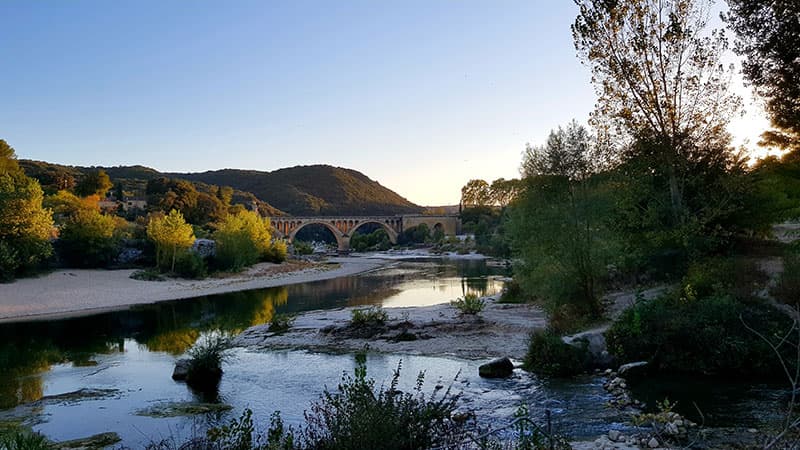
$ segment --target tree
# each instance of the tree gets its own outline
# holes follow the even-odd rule
[[[113,217],[102,214],[98,210],[88,209],[81,209],[76,211],[69,217],[60,231],[57,247],[60,256],[64,262],[71,266],[78,267],[104,267],[111,263],[117,254],[119,240],[116,234],[116,224]]]
[[[574,0],[581,10],[572,27],[575,46],[582,61],[591,68],[599,101],[593,118],[595,126],[605,124],[629,140],[645,140],[657,161],[653,169],[665,174],[672,222],[679,223],[687,219],[683,181],[687,162],[730,155],[730,138],[725,130],[731,116],[739,108],[741,100],[727,90],[732,67],[725,67],[721,59],[729,45],[723,31],[707,31],[710,0]],[[620,146],[628,150],[638,148],[634,146]]]
[[[753,87],[757,95],[765,100],[767,112],[775,129],[764,133],[762,145],[775,145],[787,149],[800,149],[800,3],[796,0],[728,0],[730,11],[724,18],[738,36],[735,50],[746,58],[743,62],[743,72],[746,79]]]
[[[17,163],[14,150],[4,141],[0,139],[0,280],[11,280],[21,272],[32,268],[53,253],[49,239],[52,235],[53,225],[51,213],[42,206],[43,192],[38,182],[24,174]]]
[[[490,186],[486,181],[479,179],[472,179],[461,189],[461,204],[464,206],[479,206],[488,205],[493,204]]]
[[[550,130],[546,146],[534,147],[527,143],[523,157],[522,170],[523,177],[528,177],[540,175],[556,175],[565,177],[571,180],[580,180],[586,178],[591,173],[592,165],[590,150],[592,146],[592,139],[587,129],[573,120],[564,130],[561,126],[556,130]]]
[[[147,226],[147,236],[156,244],[156,260],[158,268],[162,268],[165,261],[165,257],[171,256],[171,263],[170,270],[174,272],[175,262],[179,250],[185,250],[193,245],[195,238],[191,225],[186,223],[181,213],[173,208],[167,216],[152,216]]]
[[[236,214],[229,214],[218,224],[214,236],[216,243],[216,258],[224,268],[237,270],[256,263],[261,258],[268,256],[271,246],[270,222],[268,218],[263,218],[253,211],[243,211]]]
[[[600,298],[606,267],[610,260],[615,242],[607,225],[613,201],[606,175],[590,173],[592,144],[587,131],[573,121],[567,129],[552,130],[545,146],[539,147],[528,146],[523,163],[526,187],[511,210],[508,227],[513,250],[518,262],[515,266],[515,276],[526,291],[544,300],[554,314],[564,308],[572,309],[568,313],[599,317],[601,312]]]
[[[490,188],[492,198],[497,205],[504,208],[514,201],[524,187],[524,184],[518,179],[505,180],[503,177],[492,181]]]
[[[105,171],[99,168],[98,170],[89,172],[79,181],[75,187],[75,191],[79,196],[84,197],[96,195],[100,198],[104,198],[106,194],[113,186],[113,184]]]

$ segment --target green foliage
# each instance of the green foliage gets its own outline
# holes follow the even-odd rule
[[[26,431],[16,431],[4,436],[0,436],[0,450],[49,450],[53,448],[51,443],[47,438],[40,434]]]
[[[110,265],[118,254],[119,246],[119,237],[116,232],[116,224],[113,217],[102,214],[98,210],[88,209],[82,209],[74,212],[61,228],[56,246],[59,257],[67,265],[71,267],[106,267]]]
[[[369,234],[355,233],[351,236],[350,245],[353,250],[357,252],[374,251],[380,251],[387,250],[392,246],[388,235],[384,229],[379,228]]]
[[[180,251],[188,249],[193,244],[195,239],[192,226],[186,223],[182,215],[179,211],[172,209],[168,215],[164,216],[155,216],[151,217],[147,226],[147,236],[156,246],[156,263],[159,269],[174,271],[177,257]]]
[[[289,330],[292,326],[294,322],[295,318],[293,315],[287,314],[274,314],[271,319],[269,327],[269,331],[275,333],[283,333]]]
[[[398,237],[398,244],[403,245],[427,243],[431,241],[431,234],[429,226],[425,223],[405,229],[403,231]]]
[[[366,366],[363,359],[359,359],[354,376],[344,375],[336,393],[325,390],[320,401],[314,404],[305,415],[306,423],[303,433],[305,447],[321,450],[332,449],[342,450],[372,448],[391,449],[421,449],[452,445],[454,438],[461,435],[464,426],[452,420],[451,416],[455,410],[459,396],[450,394],[449,388],[439,399],[436,391],[429,397],[422,392],[424,373],[419,373],[414,391],[407,393],[399,390],[400,364],[396,370],[388,387],[375,389],[375,381],[366,378]]]
[[[506,282],[505,283],[501,296],[497,303],[514,304],[526,303],[530,300],[523,291],[519,283],[515,280],[511,280]]]
[[[451,303],[451,305],[457,308],[462,314],[469,315],[476,315],[484,309],[485,305],[485,301],[477,295],[472,293],[467,293],[463,298],[459,298]]]
[[[53,222],[50,211],[42,208],[43,193],[37,181],[24,175],[21,170],[16,169],[0,173],[0,281],[8,281],[20,274],[35,268],[53,253],[49,239],[53,231]],[[15,168],[15,164],[4,162],[6,167]]]
[[[382,308],[373,306],[373,307],[351,310],[351,326],[356,327],[363,327],[382,326],[388,319],[388,313]]]
[[[142,270],[138,270],[134,272],[129,277],[136,280],[147,281],[166,281],[166,279],[159,271],[151,269],[144,269]]]
[[[257,213],[250,211],[242,211],[237,214],[228,214],[222,222],[218,224],[214,236],[216,243],[216,250],[215,261],[222,270],[240,270],[245,267],[251,266],[267,256],[271,248],[270,224],[268,219],[261,218]]]
[[[800,304],[800,255],[796,254],[788,254],[784,259],[784,269],[776,283],[770,290],[771,295],[781,302],[794,306]]]
[[[213,334],[202,337],[188,353],[190,360],[186,379],[188,384],[200,387],[209,387],[215,385],[219,380],[222,374],[222,363],[229,358],[230,338],[221,334]]]
[[[75,193],[82,197],[86,197],[96,195],[100,198],[104,198],[113,185],[107,173],[102,168],[85,174],[75,187]]]
[[[205,259],[196,253],[190,250],[186,251],[181,251],[176,259],[174,273],[181,278],[194,279],[205,279],[208,275],[208,268]]]
[[[298,255],[310,255],[314,253],[314,248],[308,243],[303,241],[295,240],[293,243],[294,253]]]
[[[252,411],[249,409],[245,409],[240,418],[231,420],[230,424],[212,428],[207,431],[207,439],[218,448],[229,450],[250,450],[256,448],[254,440],[255,434],[255,427],[252,418]]]
[[[540,375],[552,377],[569,377],[585,372],[588,367],[588,352],[585,346],[578,347],[564,343],[560,336],[549,330],[539,330],[531,333],[528,350],[524,362],[525,369]]]
[[[271,244],[262,257],[264,261],[275,263],[281,263],[287,260],[288,252],[288,246],[285,240],[279,239],[274,239]]]
[[[728,0],[730,11],[725,17],[728,23],[738,36],[736,52],[745,56],[742,66],[742,71],[745,77],[752,85],[757,95],[765,100],[767,112],[775,129],[762,135],[767,144],[787,148],[800,148],[800,89],[797,82],[800,77],[800,47],[797,40],[800,35],[800,21],[796,20],[800,12],[800,4],[793,0]]]
[[[510,215],[509,228],[513,251],[518,258],[515,268],[515,277],[526,292],[541,300],[550,312],[557,311],[563,304],[571,304],[593,318],[601,314],[600,295],[607,272],[606,267],[612,262],[615,255],[616,237],[606,224],[612,204],[611,187],[600,175],[576,183],[563,176],[546,175],[527,178],[528,187],[518,200]]]
[[[772,351],[760,338],[746,329],[741,320],[765,335],[772,337],[784,334],[791,326],[791,322],[786,315],[769,305],[758,302],[748,302],[737,300],[730,295],[717,292],[705,297],[698,296],[690,285],[677,291],[646,302],[642,301],[625,311],[619,319],[605,335],[610,353],[621,361],[647,360],[656,368],[663,371],[746,377],[773,377],[782,372]]]

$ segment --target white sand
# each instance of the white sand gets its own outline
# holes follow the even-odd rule
[[[267,263],[259,264],[242,273],[224,278],[211,278],[203,280],[170,279],[166,281],[142,281],[129,278],[135,270],[59,270],[37,278],[21,279],[9,284],[0,284],[0,323],[17,320],[50,319],[88,315],[100,312],[125,309],[131,306],[193,297],[323,280],[352,275],[373,270],[392,263],[388,260],[345,257],[339,257],[328,260],[340,264],[332,267],[321,264],[314,267],[281,273],[270,273],[270,269],[275,269],[276,265]]]

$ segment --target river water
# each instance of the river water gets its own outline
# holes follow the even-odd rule
[[[258,424],[264,427],[271,413],[279,410],[287,424],[302,424],[303,414],[327,387],[334,390],[344,373],[353,373],[355,355],[289,351],[256,352],[237,348],[226,365],[218,393],[210,398],[170,379],[174,363],[202,335],[221,331],[235,333],[270,320],[273,315],[354,305],[419,306],[448,302],[468,292],[489,296],[502,288],[501,273],[479,261],[399,261],[391,267],[363,275],[275,288],[203,297],[136,307],[130,310],[67,320],[0,325],[0,428],[19,421],[56,441],[74,439],[110,431],[118,433],[127,447],[136,448],[165,439],[179,441],[204,433],[207,428],[228,421],[250,407]],[[543,381],[518,369],[511,379],[487,380],[477,377],[477,366],[483,362],[454,358],[369,354],[367,358],[368,375],[380,383],[387,382],[398,365],[402,365],[401,387],[411,388],[419,372],[425,371],[425,392],[431,392],[438,383],[463,394],[461,408],[474,410],[484,426],[504,426],[520,405],[527,405],[535,418],[543,419],[545,411],[551,411],[555,430],[576,438],[597,436],[611,428],[623,429],[624,416],[603,405],[608,398],[598,377],[587,376],[568,381]],[[232,409],[189,416],[155,417],[149,413],[170,403],[207,402],[229,405]],[[62,395],[83,389],[82,394]]]

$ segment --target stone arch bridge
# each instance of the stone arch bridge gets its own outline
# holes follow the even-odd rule
[[[424,223],[432,230],[441,229],[447,237],[460,233],[461,224],[458,215],[397,215],[395,216],[360,216],[300,217],[282,216],[269,218],[277,236],[286,239],[291,243],[299,230],[308,225],[316,224],[321,225],[330,230],[336,239],[339,252],[346,252],[350,250],[350,238],[361,226],[369,224],[376,224],[381,226],[386,232],[392,244],[396,244],[398,236],[404,231]]]

